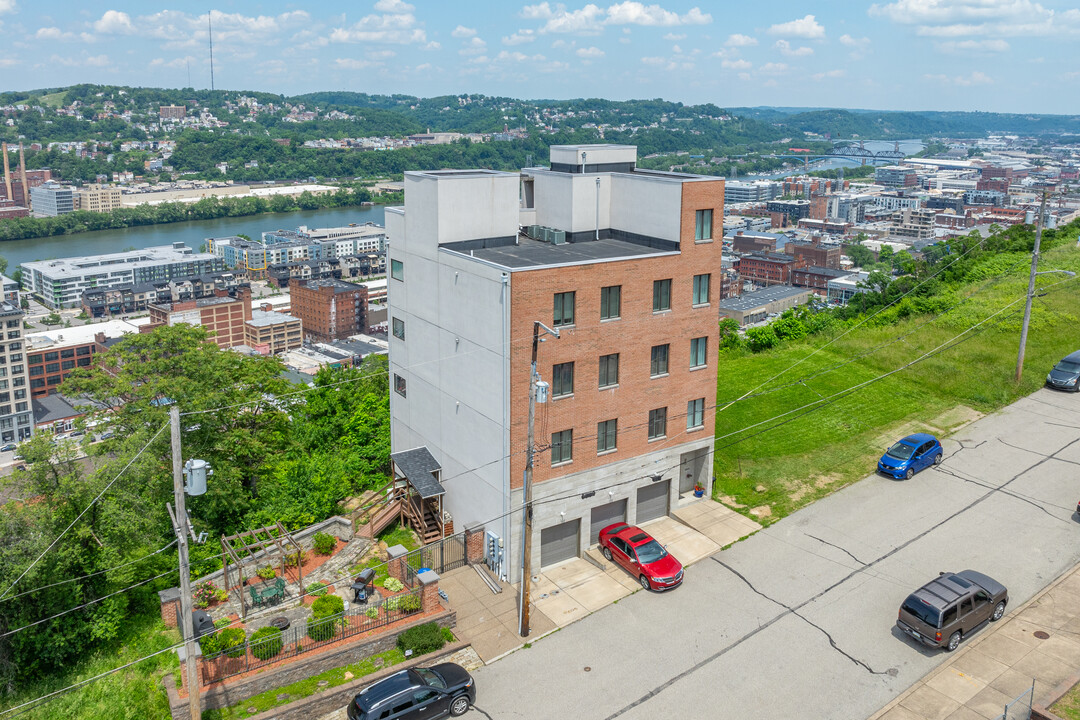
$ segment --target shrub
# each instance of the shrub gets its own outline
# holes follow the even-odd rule
[[[331,617],[326,617],[320,618],[314,615],[307,623],[307,635],[312,639],[316,641],[324,641],[332,639],[335,636],[337,627],[340,621]]]
[[[302,565],[304,557],[303,553],[290,553],[285,556],[285,563],[286,567],[294,568],[299,567]]]
[[[436,623],[432,622],[408,629],[399,635],[397,641],[397,647],[403,651],[411,650],[413,655],[421,655],[439,650],[445,645],[446,641],[441,629]]]
[[[328,586],[321,582],[316,582],[306,586],[306,593],[318,597],[326,595],[328,591]]]
[[[341,620],[334,617],[344,612],[344,600],[337,595],[326,595],[316,599],[312,606],[312,616],[307,625],[307,633],[313,640],[322,641],[331,639],[335,634]]]
[[[258,569],[257,574],[260,578],[267,579],[271,579],[275,577],[276,573],[273,567],[268,565]]]
[[[401,609],[407,613],[417,612],[421,610],[422,606],[422,600],[417,594],[404,596],[401,601]]]
[[[233,628],[229,627],[220,630],[213,635],[205,636],[199,640],[204,656],[212,656],[224,652],[229,657],[239,657],[244,654],[246,635],[242,628]]]
[[[326,533],[318,532],[313,539],[313,545],[316,552],[321,555],[331,555],[337,544],[337,538]]]
[[[317,598],[312,605],[313,615],[320,618],[342,613],[344,610],[344,602],[342,598],[336,595],[325,595]]]
[[[454,642],[456,638],[453,633],[449,628],[445,627],[441,627],[441,631],[445,641],[448,643]]]
[[[195,606],[199,608],[207,608],[212,600],[227,600],[228,596],[227,592],[219,588],[212,581],[207,581],[197,584],[192,594]],[[224,594],[224,598],[220,597]]]
[[[228,617],[224,617],[214,621],[214,627],[218,629],[222,628],[227,627],[232,623],[232,619]]]
[[[373,619],[377,618],[379,611],[378,606],[372,606],[365,610],[364,613],[368,618]]]
[[[229,596],[228,591],[223,588],[218,588],[214,590],[214,600],[220,602],[224,602],[228,600]]]
[[[766,325],[752,328],[746,331],[746,341],[750,350],[754,352],[760,352],[772,348],[778,344],[779,339],[771,326]]]
[[[382,584],[384,588],[391,592],[400,592],[404,587],[403,583],[398,579],[391,577],[387,577]]]
[[[268,660],[276,656],[281,652],[283,645],[282,632],[279,628],[267,626],[259,629],[254,632],[249,640],[249,644],[253,655],[260,660]]]

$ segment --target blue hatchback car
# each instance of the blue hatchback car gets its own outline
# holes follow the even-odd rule
[[[889,448],[879,461],[877,467],[878,471],[898,479],[910,479],[914,474],[931,465],[936,465],[941,462],[943,455],[943,449],[939,441],[933,436],[922,432],[905,437]]]

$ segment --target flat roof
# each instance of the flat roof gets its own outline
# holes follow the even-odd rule
[[[332,279],[318,279],[300,280],[297,285],[312,288],[333,287],[337,291],[345,292],[352,291],[357,291],[365,286],[362,284],[349,283],[344,281],[330,278]]]
[[[221,304],[225,304],[239,302],[239,298],[231,296],[213,296],[194,299],[195,307],[199,308]],[[167,312],[171,312],[175,306],[192,302],[191,300],[186,300],[173,303],[152,303],[152,307],[161,309]]]
[[[293,322],[299,322],[300,319],[285,313],[253,309],[251,320],[247,321],[247,324],[257,327],[263,327],[283,324]]]
[[[726,299],[717,304],[720,310],[744,311],[753,309],[769,303],[802,294],[807,294],[811,291],[806,288],[799,288],[788,286],[775,286],[744,294],[737,298]]]
[[[518,244],[466,251],[454,250],[442,245],[441,250],[459,253],[512,269],[521,269],[557,265],[568,265],[672,254],[672,250],[663,250],[612,238],[556,245],[519,235]]]
[[[48,349],[54,346],[68,346],[84,344],[94,342],[97,333],[104,333],[107,338],[119,338],[127,334],[139,334],[139,326],[150,323],[149,317],[142,317],[129,320],[117,319],[66,328],[57,328],[40,332],[29,333],[25,335],[28,350],[39,350]]]
[[[181,242],[166,246],[156,246],[132,251],[40,261],[24,262],[21,266],[27,271],[35,271],[50,277],[92,274],[167,264],[186,262],[220,260],[215,254],[196,252]]]

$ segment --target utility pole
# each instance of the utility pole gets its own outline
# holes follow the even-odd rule
[[[537,371],[537,359],[541,328],[547,333],[559,338],[559,331],[551,329],[538,321],[534,321],[530,374],[526,464],[523,483],[522,551],[521,590],[519,612],[519,635],[526,638],[530,632],[531,562],[532,548],[532,481],[534,461],[534,442],[535,408],[537,401],[538,390],[541,386],[539,375]],[[547,402],[546,384],[544,385],[543,397],[539,402]]]
[[[179,568],[181,588],[181,628],[184,640],[187,686],[191,720],[201,720],[200,699],[200,682],[197,676],[195,650],[196,646],[194,635],[188,545],[190,531],[185,504],[185,492],[181,448],[179,407],[174,403],[170,409],[171,446],[173,473],[175,514],[170,506],[169,510],[178,542]]]
[[[1042,196],[1032,257],[1028,288],[1019,344],[1019,349],[1014,381],[1019,383],[1021,379],[1032,304],[1034,294],[1041,239],[1043,228],[1044,217],[1047,200],[1047,193],[1044,189]]]

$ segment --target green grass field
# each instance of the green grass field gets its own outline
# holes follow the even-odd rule
[[[966,288],[964,302],[938,317],[914,317],[886,327],[862,326],[813,354],[834,336],[819,335],[764,353],[735,352],[721,355],[718,384],[714,497],[742,506],[739,510],[769,523],[873,472],[876,457],[898,436],[920,430],[945,435],[980,413],[989,413],[1040,387],[1050,366],[1066,354],[1080,348],[1080,320],[1076,299],[1080,294],[1080,280],[1065,281],[1065,275],[1046,275],[1037,280],[1047,294],[1035,299],[1022,383],[1013,381],[1028,270],[1019,265],[1005,278],[994,278]],[[790,412],[892,371],[939,347],[1019,298],[1019,302],[966,336],[955,346],[885,378],[803,411]],[[1039,269],[1061,268],[1080,272],[1080,250],[1064,247],[1044,253]],[[753,395],[722,410],[723,406],[799,362]],[[993,267],[1013,267],[1022,254],[992,260]],[[908,337],[849,363],[851,359],[915,330]]]

